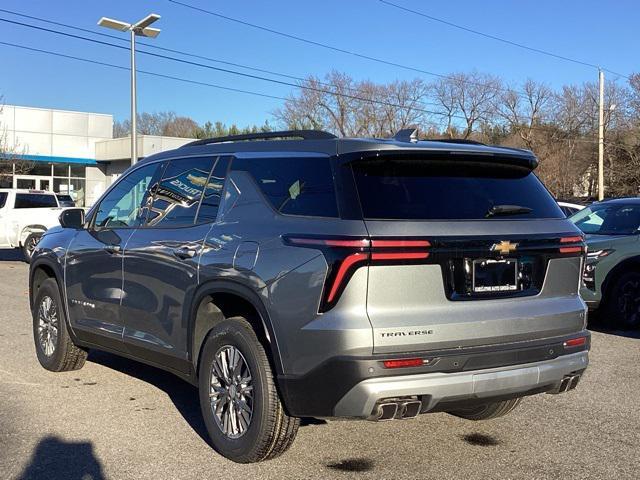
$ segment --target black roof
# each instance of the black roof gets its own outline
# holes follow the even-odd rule
[[[149,156],[139,163],[143,163],[179,155],[231,154],[243,152],[293,152],[318,153],[332,156],[359,153],[389,153],[417,153],[421,154],[434,153],[447,153],[452,159],[459,155],[473,155],[480,162],[498,161],[532,169],[537,166],[537,159],[531,151],[521,149],[486,145],[477,142],[456,139],[446,140],[442,139],[413,141],[408,134],[388,139],[366,138],[338,138],[327,132],[311,130],[293,130],[295,131],[266,132],[198,140],[185,145],[178,149]]]

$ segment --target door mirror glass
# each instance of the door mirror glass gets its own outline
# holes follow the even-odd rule
[[[79,208],[70,208],[62,212],[59,218],[60,225],[64,228],[68,228],[79,229],[83,228],[85,221],[85,213],[83,209]]]

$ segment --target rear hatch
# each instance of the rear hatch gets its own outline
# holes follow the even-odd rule
[[[375,353],[393,353],[500,344],[545,338],[578,332],[584,327],[584,305],[577,294],[584,250],[580,232],[566,219],[554,200],[532,171],[533,163],[496,155],[480,158],[471,154],[455,155],[442,152],[426,157],[417,153],[394,154],[356,159],[350,163],[365,222],[371,241],[371,256],[369,264],[367,312],[373,328]]]

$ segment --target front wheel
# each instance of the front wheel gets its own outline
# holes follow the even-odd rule
[[[204,345],[199,372],[199,394],[202,414],[214,449],[226,457],[238,463],[252,463],[277,457],[290,447],[298,431],[299,419],[287,415],[280,400],[267,354],[248,321],[241,317],[234,317],[222,322],[211,331]]]
[[[616,327],[624,329],[635,329],[640,327],[640,272],[633,271],[629,271],[619,276],[608,293],[608,298],[605,299],[605,321]]]
[[[32,309],[33,321],[33,332],[37,357],[40,363],[45,369],[57,372],[81,369],[87,357],[87,352],[74,344],[68,332],[65,315],[57,282],[52,277],[42,283],[36,294]]]
[[[521,398],[507,400],[489,403],[465,409],[456,410],[447,412],[451,414],[465,419],[477,421],[482,420],[488,420],[501,417],[506,415],[515,409],[519,405]]]
[[[22,249],[24,258],[27,263],[30,263],[34,252],[36,247],[42,236],[42,232],[35,232],[28,235],[23,244]]]

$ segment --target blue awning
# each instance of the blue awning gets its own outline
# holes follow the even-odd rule
[[[20,159],[38,162],[57,163],[67,163],[87,165],[98,165],[95,159],[86,158],[68,157],[53,156],[37,155],[12,155],[15,157]]]

